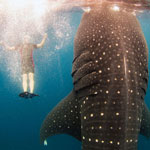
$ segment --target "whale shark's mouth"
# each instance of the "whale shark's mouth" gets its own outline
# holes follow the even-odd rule
[[[76,3],[78,2],[78,4],[85,3],[86,2],[88,6],[88,4],[91,5],[97,3],[95,4],[99,3],[100,4],[104,2],[115,3],[121,4],[132,7],[132,8],[139,9],[150,9],[150,0],[77,0]]]
[[[125,7],[129,8],[133,10],[144,10],[148,9],[146,10],[150,9],[150,1],[148,0],[105,0],[111,3],[120,4],[124,6]]]
[[[59,0],[55,1],[56,4],[57,2],[57,6],[61,5],[72,6],[84,6],[101,4],[105,2],[109,3],[118,4],[122,4],[128,7],[131,7],[133,9],[150,9],[150,0]],[[50,3],[54,2],[54,1],[55,0],[49,0]]]
[[[111,5],[119,5],[123,9],[128,11],[129,9],[133,11],[137,11],[142,12],[142,10],[149,10],[150,8],[150,0],[76,0],[76,2],[72,1],[69,1],[71,2],[66,5],[75,5],[83,7],[94,6],[100,6],[104,3],[108,3],[107,4],[109,3]]]

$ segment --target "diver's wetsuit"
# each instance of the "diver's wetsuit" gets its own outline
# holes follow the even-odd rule
[[[28,43],[26,44],[20,44],[15,47],[15,49],[20,51],[21,57],[21,62],[22,74],[34,73],[34,65],[33,56],[33,52],[34,48],[37,48],[37,45],[36,44]]]

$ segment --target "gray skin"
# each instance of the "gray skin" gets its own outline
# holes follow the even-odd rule
[[[92,10],[88,13],[84,13],[79,27],[75,37],[74,46],[74,58],[72,72],[74,88],[73,91],[52,110],[45,119],[40,130],[41,143],[50,136],[57,134],[64,133],[68,134],[76,138],[82,142],[82,150],[137,150],[138,134],[140,133],[146,137],[150,137],[150,113],[144,102],[144,95],[145,97],[148,81],[148,50],[146,42],[139,23],[135,16],[129,11],[123,11],[123,8],[120,8],[120,11],[113,11],[109,4],[105,3],[100,6],[93,6]]]

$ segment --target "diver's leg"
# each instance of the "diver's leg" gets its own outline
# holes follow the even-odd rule
[[[28,87],[27,82],[27,74],[23,74],[23,80],[22,84],[24,92],[27,92],[27,85]]]
[[[29,73],[29,81],[30,93],[33,93],[34,89],[34,73]]]

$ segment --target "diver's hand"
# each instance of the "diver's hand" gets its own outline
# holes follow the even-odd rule
[[[48,36],[48,34],[46,32],[44,35],[45,40]]]

